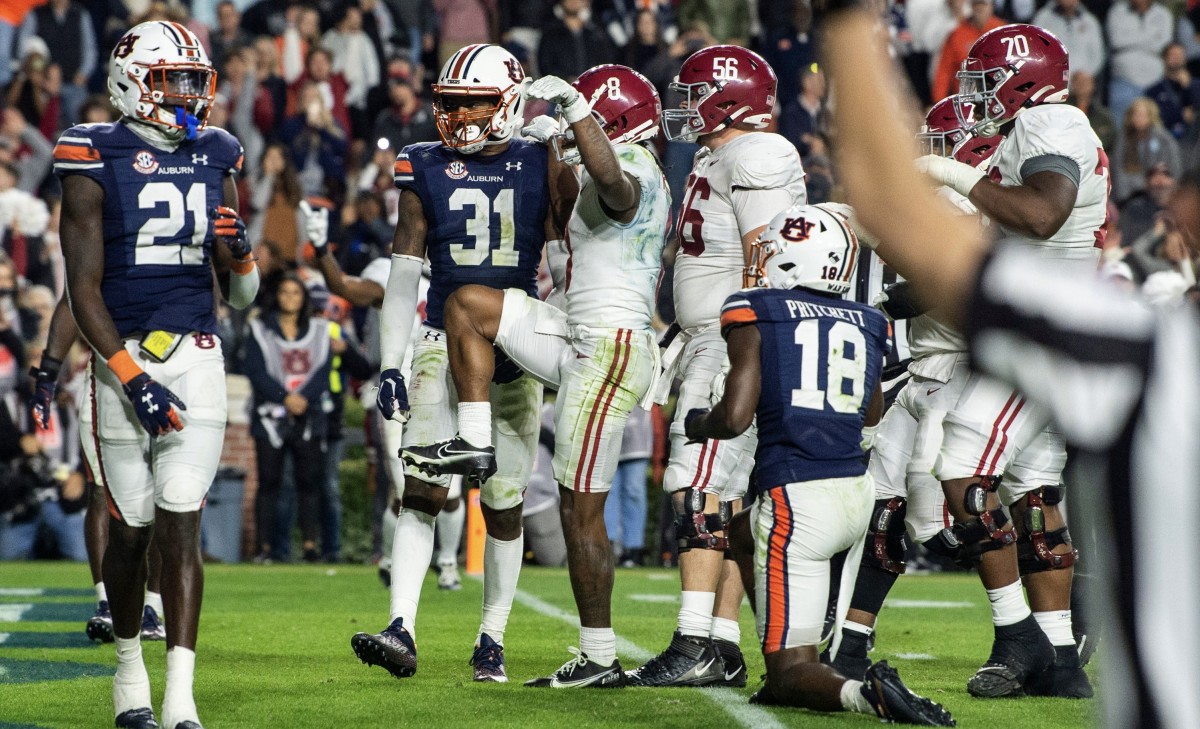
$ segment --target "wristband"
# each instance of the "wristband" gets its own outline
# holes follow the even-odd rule
[[[123,385],[144,372],[134,361],[131,355],[126,350],[122,349],[107,360],[107,364],[109,368],[118,378]]]

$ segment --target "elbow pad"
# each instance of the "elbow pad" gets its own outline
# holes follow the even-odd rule
[[[228,303],[235,309],[242,310],[249,306],[256,298],[260,283],[259,271],[257,265],[252,265],[248,273],[242,274],[232,271],[230,272],[229,293]]]
[[[413,322],[416,312],[419,285],[424,261],[420,258],[404,255],[392,255],[389,276],[381,311],[380,343],[381,359],[380,369],[399,369],[402,364],[412,332]]]

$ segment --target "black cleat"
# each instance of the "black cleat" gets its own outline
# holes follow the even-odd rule
[[[397,618],[379,634],[356,633],[351,640],[351,646],[358,658],[365,664],[383,667],[396,678],[412,677],[417,671],[417,661],[415,644],[411,636],[402,624],[402,618]]]
[[[954,727],[956,723],[952,716],[942,706],[931,700],[916,694],[906,687],[895,670],[888,665],[885,660],[873,665],[867,669],[860,691],[881,719],[891,722],[929,726]]]
[[[842,675],[850,679],[862,681],[872,663],[868,656],[872,638],[857,631],[843,629],[837,655],[829,664]]]
[[[112,617],[108,601],[104,600],[98,602],[96,613],[86,622],[85,633],[90,640],[103,643],[113,643],[115,637],[113,629]]]
[[[420,471],[433,475],[457,474],[462,475],[469,481],[482,484],[492,477],[497,471],[494,446],[478,447],[471,444],[457,434],[453,439],[425,446],[418,446],[400,449],[399,454],[404,463]]]
[[[683,635],[676,630],[667,649],[638,668],[628,672],[626,678],[630,686],[650,687],[707,686],[724,680],[724,664],[711,638]]]
[[[741,688],[747,684],[747,671],[744,658],[738,644],[721,639],[713,639],[714,645],[723,662],[723,669],[722,678],[713,685],[726,687]]]
[[[756,705],[773,706],[786,706],[787,704],[775,696],[770,690],[769,685],[766,684],[766,675],[761,676],[764,683],[756,692],[749,697],[748,703]]]
[[[199,723],[188,720],[190,721],[186,721],[180,722],[175,725],[174,729],[204,729]]]
[[[143,612],[143,619],[141,629],[141,639],[148,641],[166,641],[166,635],[165,627],[153,607],[145,604]]]
[[[503,646],[484,633],[480,637],[479,645],[475,647],[474,652],[468,663],[474,667],[474,682],[490,682],[505,683],[509,681],[506,673]]]
[[[1074,635],[1076,642],[1076,647],[1081,667],[1087,665],[1097,650],[1100,642],[1100,636],[1096,633],[1078,633]]]
[[[978,698],[1016,697],[1024,694],[1023,686],[1033,675],[1043,672],[1054,662],[1056,655],[1054,647],[1031,615],[1016,624],[996,627],[992,651],[987,661],[967,683],[968,693]]]
[[[1026,693],[1032,696],[1039,696],[1076,699],[1091,698],[1094,693],[1074,645],[1055,646],[1056,658],[1049,668],[1032,676],[1024,685]]]
[[[626,675],[623,671],[618,660],[614,659],[613,663],[607,666],[603,666],[589,659],[587,655],[574,648],[569,649],[576,657],[571,659],[548,677],[535,678],[524,683],[525,687],[550,688],[621,688],[626,686]]]
[[[115,727],[122,729],[158,729],[159,725],[154,717],[153,710],[148,707],[128,710],[116,716],[115,723]]]

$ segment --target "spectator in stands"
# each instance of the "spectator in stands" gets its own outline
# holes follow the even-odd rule
[[[402,62],[389,76],[387,86],[389,105],[379,113],[375,120],[372,137],[376,140],[386,139],[389,147],[397,152],[408,144],[437,140],[437,128],[430,107],[416,92],[408,65]]]
[[[565,79],[572,80],[584,71],[596,65],[617,62],[618,56],[606,33],[591,20],[591,0],[561,0],[553,7],[553,17],[544,27],[537,55],[537,66],[539,75],[555,75]]]
[[[371,121],[367,116],[367,101],[368,91],[380,83],[380,63],[374,45],[363,29],[363,13],[356,5],[346,5],[336,26],[325,33],[322,39],[322,45],[331,55],[331,75],[343,77],[347,86],[344,99],[349,118],[348,130],[353,138],[365,138],[370,130]]]
[[[1181,155],[1177,142],[1163,126],[1156,103],[1147,97],[1137,97],[1127,109],[1110,161],[1113,178],[1112,196],[1121,205],[1132,195],[1144,187],[1146,174],[1155,164],[1162,163],[1166,165],[1172,177],[1178,179],[1182,169]]]
[[[1166,208],[1167,202],[1177,188],[1177,179],[1172,176],[1169,166],[1162,161],[1150,166],[1145,175],[1145,184],[1143,189],[1133,194],[1120,208],[1120,229],[1123,240],[1133,242],[1149,231]]]
[[[931,80],[940,60],[942,49],[947,39],[965,16],[966,0],[909,0],[904,5],[905,20],[912,35],[909,54],[905,59],[905,66],[915,91],[921,99],[927,103],[933,102]]]
[[[17,188],[18,170],[13,164],[0,162],[0,239],[5,255],[5,263],[12,266],[16,274],[32,279],[34,283],[54,285],[53,275],[44,251],[44,239],[50,216],[47,206],[43,200]],[[17,328],[30,338],[35,330],[23,326]]]
[[[637,42],[638,29],[637,25],[642,14],[649,13],[654,24],[656,36],[660,36],[668,42],[676,37],[678,33],[675,10],[671,0],[612,0],[600,12],[599,25],[605,29],[615,48],[624,49]],[[538,6],[534,3],[527,3],[531,10],[526,10],[524,14],[529,17]],[[626,63],[629,67],[637,68],[636,66]],[[537,48],[536,43],[529,47]]]
[[[1115,117],[1121,118],[1135,98],[1142,96],[1145,90],[1159,81],[1163,75],[1162,52],[1173,36],[1173,21],[1170,11],[1163,5],[1153,0],[1122,0],[1112,4],[1105,22],[1111,56],[1108,104]]]
[[[340,246],[338,252],[339,263],[344,272],[350,275],[359,275],[372,260],[388,255],[395,227],[388,224],[384,200],[380,194],[374,191],[359,192],[353,203],[342,207]]]
[[[1116,123],[1112,114],[1101,102],[1096,94],[1096,78],[1091,74],[1082,71],[1073,73],[1070,79],[1068,103],[1074,105],[1086,114],[1093,130],[1099,138],[1105,150],[1113,150],[1116,140]]]
[[[389,5],[394,10],[399,33],[407,39],[400,43],[401,48],[397,48],[396,52],[406,56],[414,67],[420,65],[422,55],[433,51],[436,45],[437,25],[438,17],[431,0],[392,0]],[[533,5],[533,3],[522,3],[522,5]]]
[[[38,129],[28,123],[20,111],[14,108],[0,110],[0,162],[8,162],[15,168],[17,177],[16,188],[28,193],[35,193],[40,187],[50,169],[52,162],[52,146]]]
[[[259,86],[253,63],[255,54],[251,48],[244,46],[229,50],[225,60],[225,72],[218,77],[219,84],[218,93],[224,101],[228,117],[227,130],[235,136],[242,145],[245,159],[240,178],[253,179],[264,147],[264,139],[253,119],[257,97],[268,93]]]
[[[275,40],[279,63],[279,73],[287,84],[294,86],[304,73],[312,50],[318,47],[320,29],[318,12],[313,8],[301,5],[293,5],[286,10],[287,27]]]
[[[292,162],[295,166],[305,195],[316,195],[339,199],[344,185],[347,142],[345,131],[334,118],[318,83],[309,81],[300,88],[297,104],[297,113],[287,119],[281,130],[281,138],[287,141]]]
[[[957,91],[957,81],[956,76],[973,43],[986,32],[1004,25],[1005,21],[994,15],[992,0],[971,0],[968,14],[949,35],[943,45],[931,86],[932,99],[939,100]]]
[[[109,123],[114,121],[119,117],[106,94],[92,94],[80,110],[81,123]]]
[[[264,266],[264,274],[280,268],[293,267],[298,263],[301,253],[301,231],[304,227],[297,207],[304,196],[288,147],[278,142],[267,146],[263,153],[258,173],[253,179],[250,203],[253,214],[250,218],[248,237],[269,250],[270,265]]]
[[[255,95],[254,118],[255,125],[264,136],[272,136],[277,132],[276,127],[285,117],[287,98],[287,84],[280,74],[279,52],[272,38],[260,37],[254,43],[256,75],[260,89]]]
[[[253,37],[267,36],[278,37],[285,31],[288,21],[288,9],[296,4],[291,0],[260,0],[247,7],[243,5],[245,9],[240,22],[242,28]]]
[[[817,60],[812,25],[811,5],[807,1],[793,0],[792,11],[783,23],[772,26],[765,26],[763,30],[763,56],[775,71],[778,79],[778,98],[783,102],[794,98],[800,91],[800,74]]]
[[[497,0],[433,0],[432,5],[437,15],[439,34],[438,63],[439,70],[454,53],[465,45],[492,42],[498,29]]]
[[[1033,24],[1049,30],[1062,41],[1068,50],[1071,72],[1084,71],[1096,77],[1101,73],[1107,60],[1101,22],[1081,4],[1079,0],[1053,0],[1041,9],[1033,18]]]
[[[239,51],[252,43],[252,38],[240,25],[241,15],[236,4],[231,0],[222,0],[217,7],[217,26],[215,32],[210,33],[209,41],[211,58],[219,77],[225,73],[225,62],[230,53]]]
[[[803,159],[810,154],[813,137],[828,130],[828,112],[826,108],[826,82],[824,72],[815,62],[800,73],[800,93],[795,97],[785,100],[779,122],[779,132],[796,146]]]
[[[627,420],[622,439],[619,461],[605,506],[604,518],[608,535],[616,552],[618,566],[625,567],[643,566],[647,510],[647,471],[653,447],[653,431],[650,412],[640,407],[635,407]]]
[[[256,444],[258,487],[255,508],[259,552],[256,561],[283,560],[288,556],[277,551],[275,529],[285,454],[292,455],[305,562],[320,559],[317,543],[319,532],[320,498],[325,478],[325,455],[332,352],[328,321],[311,315],[310,295],[299,277],[290,272],[281,276],[265,311],[250,323],[251,336],[246,338],[243,371],[250,380],[253,392],[251,432]]]
[[[1155,101],[1158,106],[1163,125],[1177,140],[1191,139],[1197,111],[1200,107],[1200,79],[1193,78],[1187,67],[1187,61],[1184,47],[1177,43],[1169,43],[1163,53],[1164,75],[1162,80],[1147,89],[1145,95]]]
[[[101,54],[98,50],[97,37],[90,15],[82,5],[74,0],[50,0],[47,4],[37,8],[27,15],[21,29],[21,39],[36,35],[46,42],[47,46],[52,49],[52,60],[60,68],[62,75],[62,102],[61,123],[64,128],[77,123],[79,110],[86,98],[88,80],[96,68]]]
[[[685,27],[703,24],[718,42],[745,46],[749,43],[751,20],[749,6],[746,2],[730,2],[726,0],[680,0],[677,11],[680,25]]]
[[[645,70],[654,58],[666,50],[667,42],[661,32],[656,13],[650,10],[642,10],[637,13],[634,24],[634,29],[630,40],[624,47],[622,53],[622,63],[641,72],[645,75]]]
[[[16,109],[48,138],[56,138],[60,126],[62,75],[60,67],[50,62],[50,52],[44,41],[35,35],[24,40],[19,69],[6,94],[6,105]]]
[[[306,84],[315,84],[325,107],[329,109],[335,121],[345,135],[350,135],[352,130],[349,110],[347,104],[349,85],[345,77],[333,69],[333,58],[330,52],[323,48],[314,46],[309,50],[305,65],[305,70],[301,77],[289,87],[289,99],[288,110],[289,116],[298,113],[302,107],[298,102],[300,91]]]
[[[34,7],[41,4],[42,0],[7,0],[0,4],[0,88],[4,88],[11,81],[13,69],[8,62],[12,56],[18,31],[29,12]]]

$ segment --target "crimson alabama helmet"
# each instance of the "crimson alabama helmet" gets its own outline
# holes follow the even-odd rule
[[[970,110],[955,109],[963,104],[953,95],[934,104],[927,114],[925,122],[917,136],[922,154],[930,154],[952,158],[960,162],[976,167],[987,161],[994,153],[1002,138],[998,136],[984,137],[966,131],[959,116],[970,117]]]
[[[1067,49],[1051,32],[1033,25],[1010,24],[985,33],[972,46],[957,76],[959,84],[958,99],[972,111],[972,123],[960,115],[960,120],[967,131],[980,131],[986,136],[994,135],[999,125],[1014,118],[1027,108],[1046,103],[1061,103],[1067,99],[1069,69]]]
[[[189,30],[179,23],[165,21],[147,21],[128,30],[116,44],[109,58],[107,87],[114,107],[125,117],[155,128],[168,139],[175,140],[193,136],[206,125],[215,94],[216,74],[199,39]]]
[[[859,242],[844,217],[822,205],[795,205],[775,216],[752,245],[750,263],[745,272],[747,282],[757,286],[778,289],[803,288],[840,295],[849,292],[859,253]]]
[[[744,123],[756,129],[766,129],[772,117],[776,94],[777,80],[775,73],[761,56],[740,46],[718,45],[701,49],[688,57],[669,88],[685,95],[682,108],[663,110],[663,130],[668,140],[695,141],[699,136],[719,131],[735,124]]]
[[[631,144],[651,139],[658,134],[662,109],[657,90],[643,75],[632,69],[621,65],[607,64],[584,71],[573,84],[590,104],[592,114],[613,144]],[[569,130],[552,138],[551,142],[558,158],[568,164],[579,164],[580,156],[572,134]]]
[[[528,82],[521,64],[510,52],[500,46],[484,44],[474,44],[463,47],[446,61],[433,88],[435,118],[439,134],[444,144],[466,154],[473,154],[487,145],[501,144],[510,140],[523,124],[524,90]],[[481,98],[488,100],[489,106],[483,109],[464,108]]]

